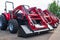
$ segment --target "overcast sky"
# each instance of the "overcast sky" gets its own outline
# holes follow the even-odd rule
[[[32,7],[36,6],[37,7],[43,9],[41,10],[47,9],[48,5],[49,4],[53,2],[52,0],[0,0],[0,12],[1,14],[4,10],[5,6],[5,1],[9,1],[13,2],[15,7],[17,7],[19,5],[28,5]],[[12,7],[7,7],[10,9]]]

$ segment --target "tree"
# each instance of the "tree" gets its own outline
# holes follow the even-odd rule
[[[55,1],[49,5],[48,10],[55,14],[56,16],[60,18],[60,6],[57,6],[59,5],[55,2],[57,1]]]

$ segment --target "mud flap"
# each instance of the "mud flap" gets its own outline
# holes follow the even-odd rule
[[[52,30],[54,29],[51,25],[47,24],[49,29]]]

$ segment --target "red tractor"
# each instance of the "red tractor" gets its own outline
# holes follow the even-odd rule
[[[40,9],[37,10],[43,15],[46,20],[46,22],[47,22],[51,25],[55,28],[56,28],[58,24],[56,23],[58,23],[55,17],[50,14],[52,13],[50,13],[46,10],[43,11]],[[49,21],[47,21],[47,20],[48,20]]]
[[[4,8],[5,12],[1,14],[3,15],[0,16],[0,29],[2,30],[6,30],[8,25],[8,22],[11,18],[11,14],[8,12],[7,14],[8,9],[7,11],[7,3],[11,3],[13,5],[13,9],[14,9],[14,5],[13,2],[6,1],[5,4],[5,10]]]
[[[45,10],[42,12],[49,14],[53,20],[57,23],[59,23],[59,18],[56,16],[51,12],[47,10]]]
[[[45,20],[47,24],[49,24],[54,27],[58,27],[57,26],[57,22],[58,21],[54,20],[55,21],[54,23],[51,15],[51,18],[49,14],[49,16],[44,16],[47,15],[43,13],[41,9],[37,9],[36,7],[31,7],[33,8],[30,8],[32,12],[33,10],[33,13],[37,13],[38,14]],[[55,25],[56,23],[56,26]]]
[[[28,10],[33,14],[36,14],[40,16],[40,20],[44,21],[48,26],[49,28],[53,28],[52,27],[48,22],[47,24],[48,20],[46,23],[46,21],[42,14],[38,11],[36,7],[32,7]]]
[[[18,36],[23,36],[24,37],[30,36],[31,35],[37,33],[37,34],[44,31],[48,31],[54,29],[52,27],[48,27],[48,25],[46,24],[45,20],[42,17],[40,17],[41,16],[35,13],[36,14],[32,13],[28,10],[29,9],[29,6],[26,5],[21,5],[17,7],[11,11],[9,11],[8,13],[7,12],[2,13],[2,15],[1,15],[0,23],[1,23],[1,26],[0,27],[2,30],[6,30],[8,26],[9,30],[11,33],[16,33],[17,32],[18,33]],[[8,1],[5,3],[5,7],[8,7],[6,6],[6,3],[12,3],[13,6],[13,3],[12,2],[9,2]],[[28,9],[26,8],[26,6],[28,7]],[[8,10],[5,8],[6,11]],[[13,7],[14,8],[14,7]],[[18,31],[18,32],[17,31]]]
[[[7,26],[12,27],[14,28],[15,27],[19,28],[18,29],[18,36],[21,36],[26,37],[36,33],[38,34],[39,33],[45,31],[53,30],[53,28],[52,27],[48,27],[48,26],[45,21],[44,21],[42,17],[39,17],[41,16],[35,13],[33,13],[28,10],[29,9],[29,5],[27,10],[26,6],[22,5],[21,5],[17,7],[12,11],[16,17],[16,19],[12,19],[9,21],[9,25]],[[13,26],[11,26],[11,25],[12,25]],[[17,26],[18,24],[18,27]]]

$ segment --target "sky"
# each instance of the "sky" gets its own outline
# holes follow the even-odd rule
[[[43,10],[47,9],[49,4],[53,2],[53,0],[0,0],[0,15],[3,11],[4,13],[5,5],[5,1],[10,1],[14,3],[14,7],[16,7],[20,5],[29,5],[31,7],[37,6],[35,7],[40,8]],[[7,8],[11,9],[11,6],[9,5],[10,7]]]

